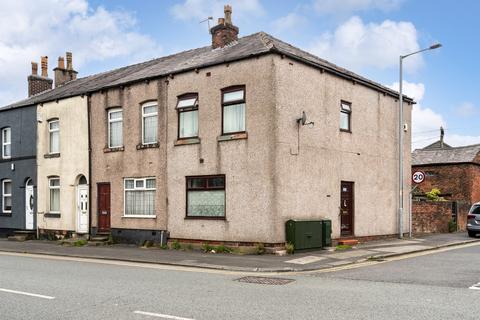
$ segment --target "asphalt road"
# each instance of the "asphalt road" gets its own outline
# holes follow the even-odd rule
[[[448,251],[328,273],[291,274],[275,275],[281,278],[296,280],[286,285],[266,285],[246,283],[235,281],[244,275],[234,273],[208,272],[115,262],[103,263],[0,254],[0,319],[136,319],[140,320],[171,319],[177,320],[194,319],[427,319],[480,319],[480,312],[476,306],[480,298],[480,291],[468,288],[480,281],[480,245]]]

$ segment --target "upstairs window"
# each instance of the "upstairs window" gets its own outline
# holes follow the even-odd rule
[[[59,153],[60,151],[60,140],[59,142],[60,137],[60,133],[59,120],[52,120],[48,122],[49,134],[49,153],[52,154]]]
[[[125,201],[124,216],[129,217],[155,217],[155,207],[156,185],[156,178],[142,178],[138,179],[128,178],[124,180]]]
[[[177,108],[178,114],[178,139],[191,138],[198,137],[198,94],[186,94],[178,98]]]
[[[6,179],[2,181],[2,209],[3,213],[11,213],[12,207],[12,184],[11,180]]]
[[[245,87],[233,87],[222,90],[222,134],[229,134],[236,133],[245,132]]]
[[[158,143],[158,107],[156,102],[151,102],[143,105],[142,108],[142,143],[145,145]]]
[[[49,212],[52,213],[60,213],[60,178],[58,177],[52,177],[50,178],[49,179]]]
[[[11,129],[12,128],[8,127],[1,130],[2,151],[2,157],[3,159],[7,159],[11,158]]]
[[[220,175],[218,176],[211,176],[189,177],[186,178],[187,188],[187,211],[186,213],[187,217],[208,218],[225,218],[225,175]]]
[[[340,123],[340,130],[342,131],[351,132],[351,104],[347,102],[343,101],[341,103]]]
[[[116,108],[117,109],[112,109],[108,111],[108,148],[116,148],[123,147],[123,116],[122,109]]]

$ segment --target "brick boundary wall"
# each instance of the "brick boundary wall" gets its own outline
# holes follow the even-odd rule
[[[452,211],[453,201],[413,201],[412,206],[412,225],[413,233],[419,234],[428,233],[449,233],[448,223],[452,218]],[[461,201],[457,201],[457,231],[464,231],[466,226],[466,217],[470,208],[470,204]]]

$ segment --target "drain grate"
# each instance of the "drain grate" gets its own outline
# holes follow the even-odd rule
[[[263,277],[253,276],[248,276],[237,279],[235,280],[237,281],[247,283],[259,284],[270,285],[285,285],[294,281],[296,281],[292,279]]]

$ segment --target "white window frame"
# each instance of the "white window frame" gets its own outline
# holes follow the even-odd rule
[[[5,198],[8,198],[8,196],[11,200],[12,201],[13,187],[12,180],[10,179],[6,179],[2,180],[2,212],[5,213],[10,213],[12,212],[11,208],[10,210],[6,210],[5,207]],[[10,194],[6,194],[5,191],[5,185],[6,183],[10,183],[11,187],[11,192]],[[13,203],[12,202],[12,207],[13,207]]]
[[[157,181],[156,177],[146,177],[144,178],[124,178],[124,189],[123,196],[124,194],[123,209],[123,216],[121,217],[128,218],[139,218],[152,219],[156,219],[156,211],[154,215],[126,215],[126,192],[129,191],[155,191],[155,197],[156,195],[156,183]],[[146,180],[148,180],[151,179],[155,180],[155,187],[153,188],[147,188],[146,185]],[[126,188],[126,182],[128,181],[132,181],[133,179],[134,184],[134,188]],[[137,181],[142,181],[143,183],[143,187],[137,187]]]
[[[156,102],[148,102],[142,105],[142,144],[145,145],[150,145],[157,144],[158,142],[158,103]],[[156,131],[157,129],[157,134],[156,141],[146,143],[145,140],[145,119],[151,117],[157,117],[157,126]],[[150,107],[151,107],[153,106],[157,107],[157,111],[146,114],[145,113],[145,108]],[[123,116],[122,114],[122,118],[123,120]]]
[[[178,121],[177,119],[178,126],[177,135],[177,139],[191,139],[198,138],[199,134],[198,122],[199,112],[199,102],[198,93],[189,93],[178,97],[177,106],[176,105]],[[181,128],[181,123],[180,119],[182,114],[191,112],[197,112],[197,131],[196,135],[190,136],[181,136],[182,126]]]
[[[61,122],[57,119],[53,120],[48,121],[49,140],[49,154],[56,154],[60,153],[60,126],[59,122]],[[52,152],[52,133],[55,133],[53,132],[58,132],[58,150],[54,152]],[[53,123],[58,123],[58,128],[54,129],[51,128],[51,124]]]
[[[111,148],[121,148],[124,146],[123,131],[123,109],[121,108],[113,108],[109,110],[108,111],[108,132],[107,136],[108,142],[108,147]],[[111,123],[115,123],[113,122],[122,122],[122,141],[121,145],[116,146],[112,146],[111,143]],[[111,114],[116,112],[121,112],[122,116],[120,119],[116,119],[112,120],[110,118]]]
[[[60,189],[61,185],[60,177],[56,176],[54,177],[52,177],[48,178],[48,191],[49,189],[48,197],[49,209],[49,213],[60,214],[60,205],[61,201],[60,199],[61,195],[60,193],[61,193]],[[51,191],[57,189],[59,190],[59,211],[52,211],[51,208]],[[57,186],[52,186],[51,183],[52,180],[57,180],[59,181],[59,185]]]
[[[12,154],[11,141],[12,137],[11,132],[11,127],[6,127],[1,130],[1,134],[2,156],[3,159],[10,159]],[[8,146],[6,145],[10,146],[10,155],[5,155],[5,146]],[[8,131],[9,133],[10,140],[7,142],[5,141],[5,137],[7,134]]]

